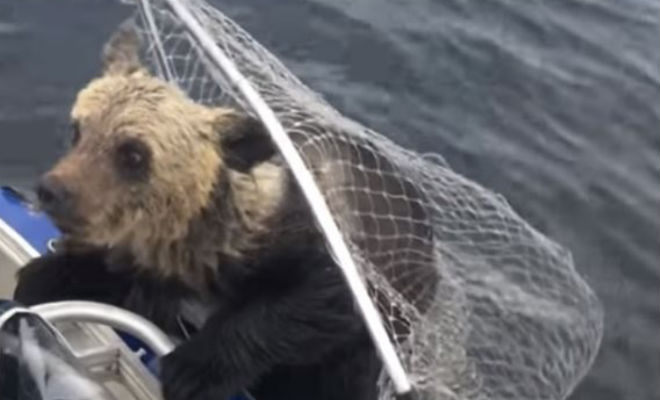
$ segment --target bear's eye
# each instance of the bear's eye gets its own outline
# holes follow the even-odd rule
[[[71,132],[71,145],[75,147],[80,140],[80,126],[79,121],[72,121],[71,124],[70,128]]]
[[[136,180],[145,179],[148,174],[151,153],[147,145],[139,139],[131,139],[122,143],[117,147],[116,154],[117,167],[121,175],[127,179]]]

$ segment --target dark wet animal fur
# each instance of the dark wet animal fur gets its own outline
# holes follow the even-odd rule
[[[169,400],[212,400],[226,398],[246,388],[258,399],[375,399],[376,381],[380,365],[361,321],[355,311],[337,267],[318,254],[276,254],[269,265],[249,265],[251,269],[264,268],[257,274],[247,277],[239,270],[233,291],[223,293],[223,302],[201,330],[162,360],[162,379],[165,398]],[[116,271],[106,263],[106,255],[98,250],[79,255],[53,254],[36,259],[21,270],[15,296],[18,301],[30,305],[49,301],[69,299],[86,299],[109,303],[126,308],[145,316],[173,335],[181,335],[176,316],[180,300],[196,296],[181,285],[151,277],[146,272]]]

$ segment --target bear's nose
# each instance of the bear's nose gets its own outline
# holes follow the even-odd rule
[[[46,212],[54,214],[65,214],[69,211],[71,198],[71,193],[60,179],[52,175],[45,175],[40,181],[37,187],[37,196],[41,206]]]

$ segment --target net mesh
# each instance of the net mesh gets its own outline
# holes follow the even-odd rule
[[[602,336],[602,312],[598,299],[574,269],[571,254],[535,230],[515,213],[504,198],[453,172],[440,156],[419,154],[402,148],[380,134],[346,118],[294,76],[278,60],[228,17],[201,0],[180,0],[271,107],[313,173],[355,259],[416,391],[430,399],[565,399],[591,366]],[[251,107],[164,1],[152,0],[148,7],[139,4],[132,21],[143,40],[145,60],[154,73],[178,85],[193,99],[204,104],[237,106],[251,114]],[[393,387],[384,372],[379,382],[381,400],[393,397]]]

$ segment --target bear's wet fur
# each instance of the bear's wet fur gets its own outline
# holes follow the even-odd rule
[[[230,108],[213,108],[194,103],[177,89],[150,75],[138,62],[134,34],[124,26],[106,47],[104,74],[80,92],[72,110],[74,142],[71,150],[46,174],[39,191],[46,210],[65,233],[57,251],[31,261],[19,273],[15,299],[28,305],[64,299],[85,299],[109,303],[132,310],[153,321],[169,333],[183,338],[182,304],[186,302],[205,305],[209,311],[187,339],[161,361],[161,379],[165,400],[220,400],[248,389],[256,399],[310,400],[376,399],[382,366],[339,268],[331,256],[300,191],[261,124],[252,117]],[[405,204],[388,204],[411,221],[395,227],[404,239],[394,239],[385,245],[398,251],[371,262],[395,264],[397,271],[415,271],[414,285],[400,281],[402,293],[422,300],[414,304],[423,310],[432,300],[437,277],[433,265],[432,231],[421,200],[422,194],[407,181],[383,182],[379,185],[390,185],[413,200]],[[334,147],[346,155],[387,169],[388,161],[365,149]],[[346,205],[359,208],[372,200],[358,197],[346,200]],[[367,238],[355,242],[365,249],[375,244]],[[330,169],[324,181],[338,182]],[[405,293],[405,287],[414,287],[416,293]]]

